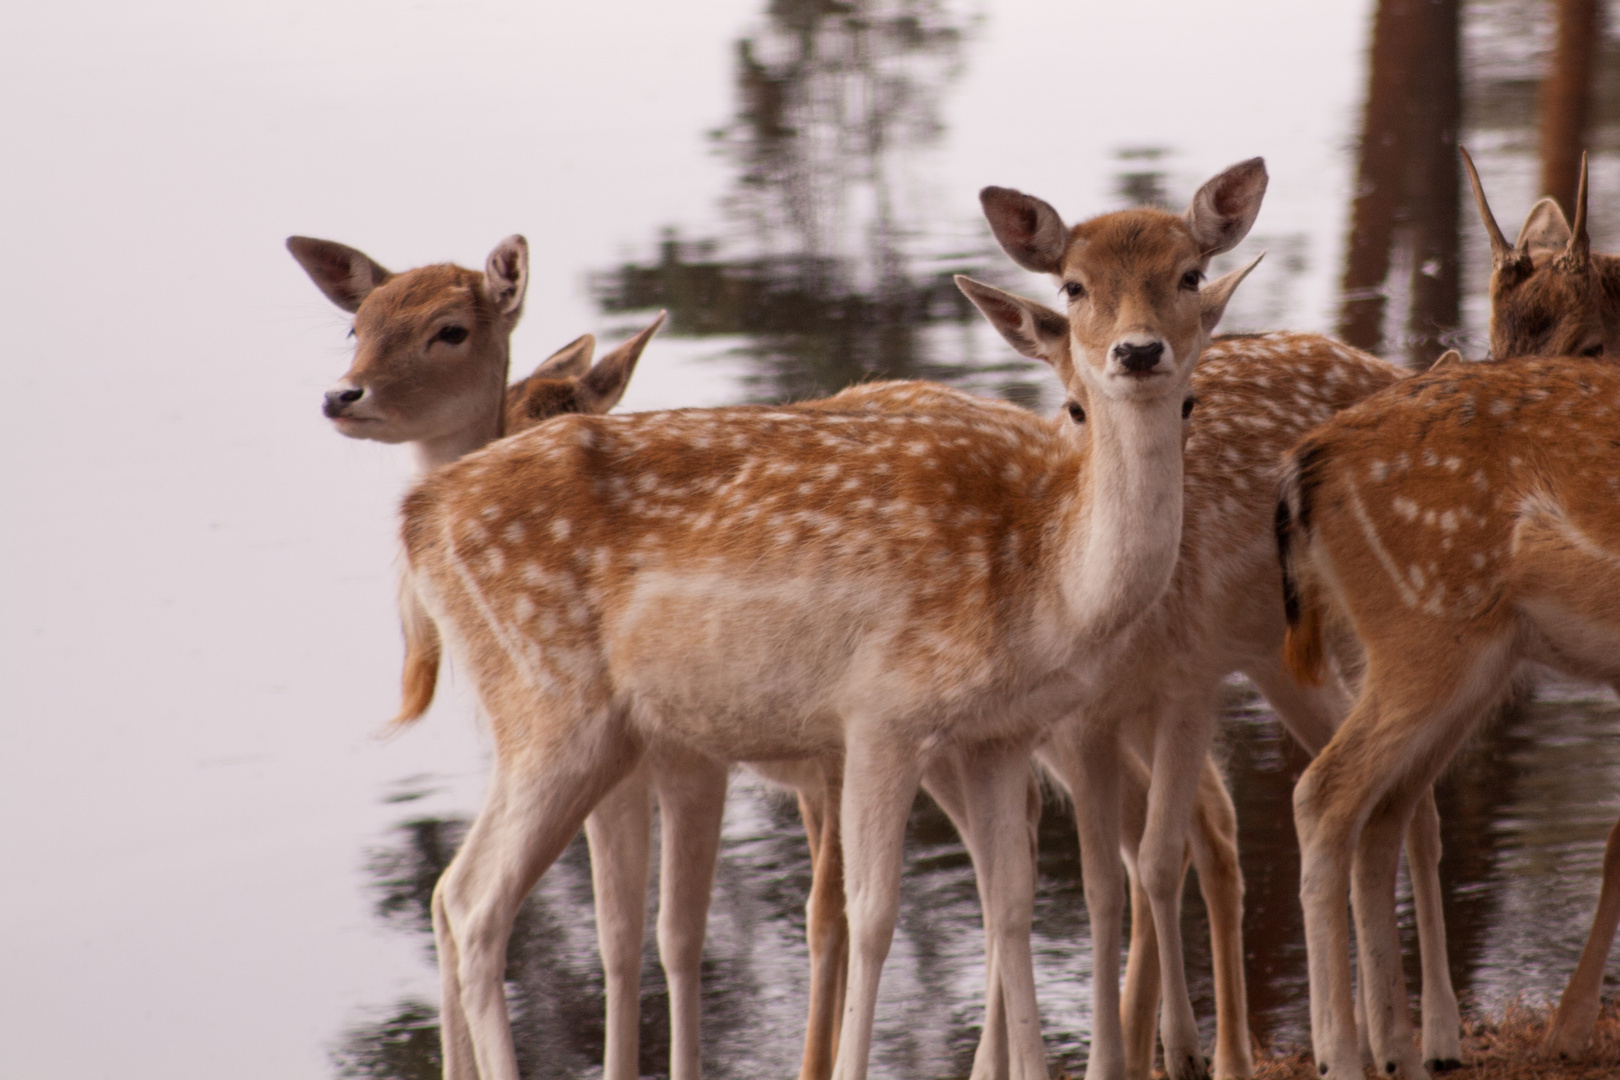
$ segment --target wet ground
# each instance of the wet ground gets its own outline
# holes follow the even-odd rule
[[[1620,809],[1620,742],[1611,737],[1620,713],[1612,695],[1548,679],[1485,726],[1438,790],[1446,852],[1442,867],[1453,978],[1462,998],[1494,1014],[1513,1001],[1555,998],[1575,965],[1595,901],[1604,840]],[[705,1068],[716,1077],[795,1075],[805,1012],[804,910],[810,866],[793,802],[745,772],[733,779],[705,964]],[[901,922],[884,979],[874,1060],[896,1078],[967,1075],[982,1013],[982,939],[970,865],[944,816],[923,796],[913,810],[908,837]],[[1245,941],[1251,1021],[1257,1039],[1280,1050],[1308,1046],[1305,953],[1298,901],[1298,859],[1289,810],[1292,784],[1307,761],[1246,683],[1229,685],[1220,747],[1239,813],[1241,857],[1246,880]],[[600,1069],[602,990],[593,929],[587,850],[580,839],[531,896],[509,957],[509,975],[526,1076],[585,1077]],[[1053,796],[1042,818],[1035,955],[1046,1042],[1056,1062],[1076,1070],[1085,1064],[1092,969],[1074,826],[1066,805]],[[466,820],[415,816],[404,821],[367,855],[376,914],[429,957],[428,894]],[[343,1075],[429,1077],[439,1068],[432,1005],[423,998],[373,1006],[375,1020],[350,1028],[336,1054]],[[658,1076],[668,1068],[667,1000],[649,941],[643,987],[643,1073]],[[1213,1004],[1207,932],[1195,882],[1189,882],[1185,916],[1194,1003],[1212,1039]],[[1403,912],[1409,951],[1416,952],[1403,879]]]

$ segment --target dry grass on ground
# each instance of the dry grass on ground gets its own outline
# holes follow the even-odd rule
[[[1540,1051],[1551,1009],[1511,1005],[1499,1021],[1472,1020],[1466,1020],[1463,1044],[1464,1068],[1446,1076],[1464,1080],[1614,1080],[1620,1076],[1620,1003],[1607,1002],[1600,1015],[1591,1046],[1580,1060],[1549,1059]],[[1320,1080],[1309,1052],[1280,1058],[1258,1053],[1256,1060],[1256,1080]]]

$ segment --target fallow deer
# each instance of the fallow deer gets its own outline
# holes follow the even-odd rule
[[[1614,456],[1607,434],[1620,401],[1620,377],[1599,358],[1614,311],[1586,233],[1584,169],[1573,228],[1546,200],[1533,212],[1516,246],[1509,248],[1491,216],[1471,161],[1469,173],[1493,245],[1493,348],[1581,347],[1589,355],[1447,364],[1341,415],[1306,438],[1291,454],[1279,514],[1279,541],[1297,596],[1289,662],[1303,678],[1316,672],[1324,623],[1347,623],[1367,653],[1361,691],[1346,723],[1301,779],[1295,795],[1310,962],[1313,1045],[1325,1076],[1358,1076],[1361,1066],[1351,1006],[1345,893],[1353,897],[1369,1040],[1381,1072],[1422,1076],[1411,1042],[1394,920],[1393,844],[1418,792],[1437,776],[1478,718],[1501,696],[1519,660],[1534,659],[1579,677],[1620,680],[1612,643],[1620,613]],[[1620,841],[1611,835],[1599,913],[1577,974],[1554,1022],[1553,1047],[1574,1050],[1589,1036],[1597,981],[1619,909]],[[1549,238],[1561,235],[1565,246],[1548,254]]]
[[[605,413],[619,402],[643,350],[665,315],[592,365],[595,337],[584,334],[546,359],[530,375],[508,387],[509,337],[520,316],[528,278],[528,249],[524,237],[513,235],[494,248],[482,274],[450,264],[437,264],[393,274],[358,250],[330,241],[294,236],[286,241],[290,252],[329,299],[354,316],[355,358],[347,375],[325,396],[324,413],[348,437],[414,445],[418,474],[424,474],[507,433],[524,430],[558,415]],[[639,971],[645,912],[646,858],[643,852],[639,886],[610,875],[616,860],[605,860],[610,872],[596,875],[598,896],[633,890],[633,906],[621,901],[598,926],[610,976],[627,968],[623,954],[632,953],[635,975],[627,1006],[624,988],[610,979],[610,1029],[639,1028]],[[436,685],[440,646],[435,630],[408,588],[401,588],[400,607],[408,643],[403,678],[403,712],[417,716],[431,703]],[[676,993],[671,1004],[681,1015],[694,1009]],[[631,1035],[630,1069],[636,1062]]]
[[[1394,881],[1398,840],[1417,794],[1433,782],[1475,723],[1503,693],[1518,662],[1530,658],[1581,678],[1620,680],[1615,646],[1620,628],[1620,459],[1610,441],[1620,399],[1620,373],[1599,358],[1561,357],[1455,364],[1413,379],[1339,416],[1308,436],[1291,454],[1279,519],[1300,616],[1289,649],[1302,677],[1311,674],[1323,621],[1339,617],[1351,627],[1366,653],[1361,691],[1346,722],[1301,778],[1295,794],[1309,958],[1313,1045],[1324,1076],[1360,1077],[1362,1066],[1352,1011],[1345,895],[1352,894],[1370,1043],[1380,1073],[1425,1076],[1411,1039],[1395,920]]]
[[[1490,340],[1493,355],[1499,359],[1541,355],[1613,356],[1617,354],[1617,329],[1620,325],[1620,257],[1592,253],[1586,232],[1587,166],[1583,157],[1575,203],[1577,219],[1572,229],[1555,200],[1545,197],[1533,207],[1515,243],[1509,246],[1491,211],[1475,165],[1465,149],[1461,153],[1492,251]],[[1601,893],[1594,922],[1578,966],[1550,1023],[1546,1042],[1550,1051],[1570,1057],[1579,1053],[1590,1040],[1598,1011],[1603,968],[1620,920],[1620,827],[1617,823],[1606,845]],[[1294,639],[1306,652],[1293,660],[1302,669],[1314,668],[1318,660],[1313,647],[1319,629],[1308,623]],[[1428,997],[1430,964],[1425,939],[1425,1047],[1429,1047],[1431,1031]],[[1460,354],[1450,350],[1430,370],[1466,365]],[[1425,1058],[1431,1068],[1436,1064],[1426,1049]]]
[[[1492,252],[1490,354],[1497,359],[1537,355],[1620,356],[1620,256],[1593,253],[1584,237],[1587,194],[1587,165],[1583,154],[1576,203],[1577,225],[1573,230],[1556,201],[1548,196],[1535,203],[1514,244],[1509,246],[1488,205],[1478,173],[1465,148],[1461,152],[1482,221],[1486,228]],[[1582,243],[1575,243],[1575,233],[1583,235]]]
[[[848,990],[836,1076],[864,1076],[879,969],[892,931],[905,809],[930,758],[959,768],[980,847],[991,968],[998,972],[1013,1076],[1045,1075],[1027,941],[1033,880],[1026,821],[1028,749],[1099,672],[1092,652],[1151,606],[1170,580],[1181,538],[1182,399],[1193,364],[1240,274],[1198,289],[1206,259],[1240,240],[1257,211],[1265,174],[1256,160],[1206,184],[1186,219],[1147,210],[1104,216],[1068,231],[1047,204],[1007,191],[986,200],[1002,239],[1064,275],[1071,302],[1067,318],[989,286],[962,284],[1004,333],[1057,367],[1086,424],[1061,427],[1012,407],[978,403],[971,414],[935,416],[744,408],[559,420],[445,467],[407,496],[403,530],[413,582],[478,691],[498,748],[490,799],[434,895],[448,1076],[516,1077],[500,978],[514,907],[600,797],[633,767],[647,742],[676,743],[721,760],[804,758],[844,752],[842,816],[851,946]],[[1184,822],[1150,805],[1148,847],[1170,846],[1179,875]],[[1155,756],[1155,793],[1177,786],[1157,773],[1186,766]]]

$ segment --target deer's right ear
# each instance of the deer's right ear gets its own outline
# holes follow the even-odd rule
[[[957,275],[954,280],[962,291],[1020,355],[1056,365],[1060,357],[1065,355],[1070,328],[1065,316],[1034,301],[976,281],[963,275]]]
[[[529,254],[526,239],[521,235],[513,234],[499,243],[486,259],[485,280],[490,299],[499,313],[516,319],[520,315],[528,281]]]
[[[325,295],[342,310],[353,313],[372,291],[392,277],[391,273],[360,251],[335,242],[293,235],[286,240],[286,247]]]
[[[1069,232],[1056,210],[1043,200],[1012,189],[990,186],[979,192],[983,211],[998,242],[1009,256],[1023,268],[1039,273],[1058,274],[1061,269],[1061,261],[1068,244]]]
[[[1516,251],[1528,253],[1535,261],[1562,254],[1569,244],[1572,233],[1571,227],[1558,203],[1552,197],[1544,197],[1535,204],[1522,228],[1515,246]]]
[[[578,377],[589,369],[595,346],[595,337],[588,332],[559,349],[539,365],[531,375],[532,379],[555,380]]]
[[[578,398],[584,411],[603,413],[610,411],[620,400],[634,371],[636,363],[651,338],[664,323],[667,317],[667,311],[661,311],[653,322],[629,340],[603,356],[578,383]]]

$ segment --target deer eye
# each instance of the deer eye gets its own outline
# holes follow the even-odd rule
[[[1066,407],[1071,420],[1077,424],[1085,422],[1086,417],[1085,412],[1082,406],[1076,402],[1069,402]]]
[[[1085,295],[1084,288],[1079,282],[1065,282],[1062,288],[1064,293],[1071,299],[1077,299]]]
[[[1191,291],[1197,291],[1204,276],[1199,270],[1193,269],[1183,274],[1180,283],[1180,288]]]
[[[1197,399],[1193,396],[1186,397],[1182,404],[1181,414],[1183,419],[1189,418],[1193,412],[1196,405]]]
[[[469,332],[466,328],[455,324],[444,326],[437,334],[435,339],[452,345],[460,344],[466,340]]]

